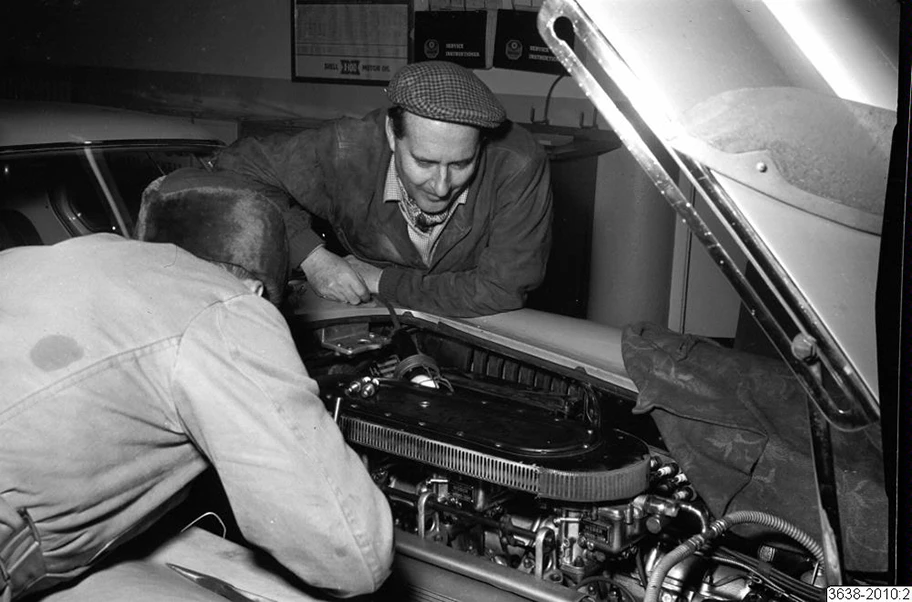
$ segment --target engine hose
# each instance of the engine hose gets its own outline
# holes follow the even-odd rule
[[[694,505],[684,502],[679,502],[678,505],[679,511],[683,511],[695,517],[699,523],[701,533],[705,532],[709,529],[710,519],[709,513],[705,510]]]
[[[656,565],[650,575],[643,602],[658,602],[662,584],[672,568],[711,540],[720,536],[734,525],[748,523],[759,524],[779,531],[797,541],[810,552],[822,567],[826,565],[822,547],[809,535],[801,529],[785,520],[770,514],[758,511],[735,511],[715,521],[702,533],[693,536],[664,556]]]

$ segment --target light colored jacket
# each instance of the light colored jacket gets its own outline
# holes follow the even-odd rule
[[[172,245],[130,241],[111,234],[98,234],[46,247],[19,247],[0,254],[0,495],[10,506],[27,509],[38,527],[49,574],[65,579],[81,574],[108,551],[148,525],[210,462],[217,470],[242,533],[309,584],[344,596],[373,591],[388,575],[392,558],[392,524],[388,504],[330,417],[300,359],[284,318],[269,302],[251,293],[235,276]]]

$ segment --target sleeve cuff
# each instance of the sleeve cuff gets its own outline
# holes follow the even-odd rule
[[[402,268],[386,267],[381,272],[378,287],[378,295],[383,299],[390,302],[397,302],[397,292],[400,281],[406,273]]]
[[[321,237],[311,230],[305,230],[292,237],[289,241],[289,258],[291,266],[296,268],[317,248],[325,245],[325,241]]]

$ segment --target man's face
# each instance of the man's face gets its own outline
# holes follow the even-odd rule
[[[472,126],[432,120],[406,112],[404,116],[404,136],[400,139],[395,139],[389,117],[386,123],[386,132],[390,147],[395,155],[395,164],[399,177],[409,196],[424,213],[435,214],[444,211],[468,186],[476,170],[480,144],[480,131]]]

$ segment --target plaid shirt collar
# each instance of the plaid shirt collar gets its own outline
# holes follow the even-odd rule
[[[402,212],[411,228],[419,229],[415,221],[420,211],[418,207],[409,197],[402,184],[395,167],[395,154],[390,157],[384,188],[384,202],[398,202],[403,210]],[[464,204],[467,200],[468,188],[460,194],[447,210],[441,224],[447,223],[450,217],[458,206]]]

